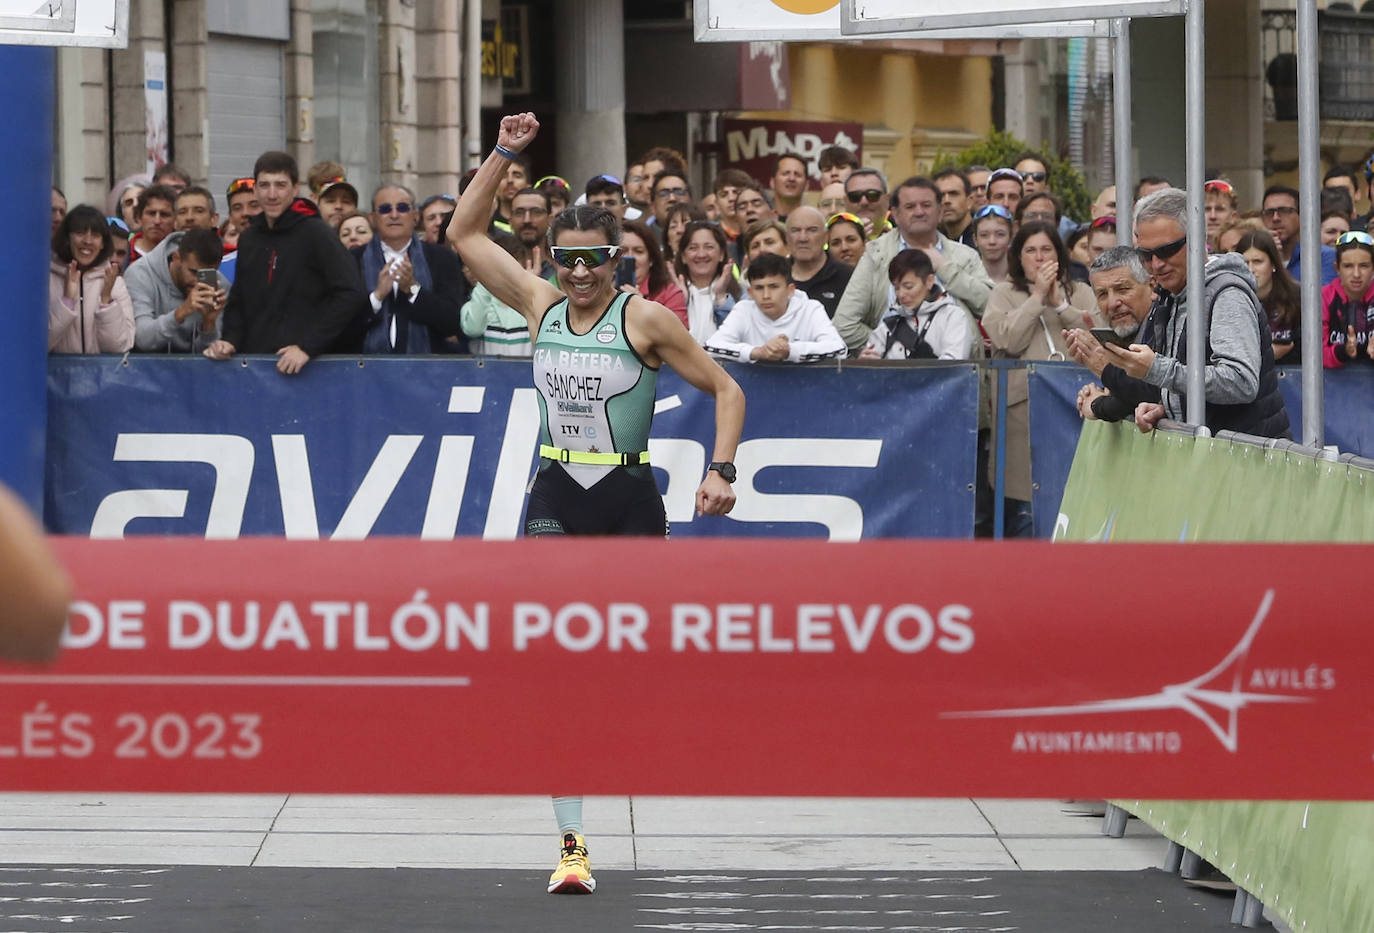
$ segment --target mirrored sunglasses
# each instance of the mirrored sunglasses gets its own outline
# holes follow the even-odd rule
[[[551,254],[554,262],[568,269],[574,269],[579,262],[589,269],[597,268],[608,262],[618,254],[620,247],[613,245],[599,245],[580,247],[565,247],[555,246],[551,247]]]
[[[835,224],[846,221],[857,225],[862,229],[863,223],[862,219],[853,213],[845,212],[839,212],[830,217],[827,222],[827,228],[833,227]]]
[[[238,193],[246,191],[252,193],[255,189],[255,179],[251,177],[241,177],[230,182],[226,190],[226,197],[231,197]]]
[[[1350,231],[1340,235],[1335,242],[1337,246],[1353,243],[1369,246],[1374,246],[1374,236],[1366,232],[1360,231]]]
[[[1008,221],[1014,221],[1012,212],[1002,205],[994,204],[988,204],[979,209],[974,215],[975,219],[980,219],[987,216],[992,215],[998,216]]]

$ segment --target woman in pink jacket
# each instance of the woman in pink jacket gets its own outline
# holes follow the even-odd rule
[[[113,250],[113,242],[106,219],[95,207],[80,205],[71,210],[53,236],[49,310],[49,353],[124,353],[133,347],[135,331],[132,303],[118,268],[109,261]]]
[[[1374,237],[1364,231],[1352,231],[1339,236],[1336,247],[1338,278],[1326,285],[1322,292],[1323,329],[1325,333],[1324,364],[1327,368],[1337,368],[1347,364],[1374,361]]]

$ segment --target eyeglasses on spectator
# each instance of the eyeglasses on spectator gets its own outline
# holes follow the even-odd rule
[[[1037,171],[1033,172],[1020,173],[1022,180],[1031,180],[1040,183],[1045,182],[1048,176],[1046,172]]]
[[[402,201],[394,205],[385,203],[376,205],[375,212],[383,217],[389,215],[394,211],[399,214],[407,214],[412,210],[413,206],[410,202]]]
[[[608,262],[618,254],[620,247],[615,245],[599,245],[597,246],[571,247],[552,246],[551,253],[553,261],[567,269],[574,269],[579,262],[589,269],[595,269]]]
[[[619,178],[610,174],[605,173],[594,176],[593,181],[599,180],[609,182],[615,185],[623,187],[623,184]]]
[[[1280,217],[1293,215],[1298,213],[1298,208],[1288,205],[1279,205],[1261,209],[1260,213],[1263,217],[1276,219]]]
[[[989,176],[987,183],[989,187],[993,183],[999,180],[1007,179],[1014,180],[1020,185],[1023,181],[1023,176],[1017,170],[1010,168],[1000,168],[993,171]]]
[[[831,216],[827,221],[827,230],[836,224],[842,222],[850,222],[862,228],[863,224],[863,220],[858,216],[849,212],[840,212]]]
[[[1093,220],[1089,225],[1089,229],[1097,229],[1110,226],[1114,229],[1116,226],[1116,217],[1113,215],[1106,215]]]
[[[116,217],[107,217],[106,219],[108,226],[123,233],[126,237],[130,234],[130,230],[126,223],[121,219]]]
[[[571,190],[568,182],[559,176],[553,175],[547,175],[537,180],[534,186],[537,189],[543,188],[546,184],[550,187],[561,188],[565,190]]]
[[[1223,179],[1212,179],[1205,182],[1204,187],[1204,192],[1217,192],[1234,197],[1234,188],[1229,182]]]
[[[255,178],[251,177],[243,177],[232,180],[229,184],[226,190],[226,197],[232,197],[241,192],[251,192],[255,191]]]

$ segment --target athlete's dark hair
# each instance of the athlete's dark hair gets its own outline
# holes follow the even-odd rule
[[[621,241],[621,232],[620,223],[613,213],[603,208],[585,204],[571,206],[558,213],[550,224],[547,233],[548,244],[552,246],[557,245],[559,233],[566,230],[587,231],[596,231],[604,233],[606,245],[618,245]]]
[[[109,258],[113,250],[112,236],[104,215],[94,207],[82,204],[72,208],[67,214],[52,237],[51,246],[54,255],[62,264],[71,263],[75,259],[71,249],[70,237],[76,233],[94,233],[102,238],[102,248],[91,264],[91,268],[99,266]]]
[[[781,276],[787,284],[794,282],[792,274],[792,262],[790,258],[770,253],[764,253],[756,257],[750,264],[745,274],[748,281],[753,283],[762,278],[774,276]]]
[[[649,259],[648,294],[652,296],[658,293],[670,283],[671,278],[656,236],[648,227],[638,220],[622,222],[623,231],[636,235],[644,244]]]

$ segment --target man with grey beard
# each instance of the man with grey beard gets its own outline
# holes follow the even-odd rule
[[[1139,332],[1149,313],[1154,296],[1149,283],[1150,277],[1136,249],[1129,246],[1115,246],[1102,252],[1090,267],[1090,282],[1099,308],[1116,334],[1135,343],[1147,343],[1145,336]],[[1116,421],[1133,418],[1137,403],[1143,401],[1159,401],[1159,389],[1129,375],[1116,365],[1094,336],[1085,329],[1064,331],[1071,357],[1103,381],[1103,385],[1087,384],[1078,392],[1077,407],[1082,418]]]

